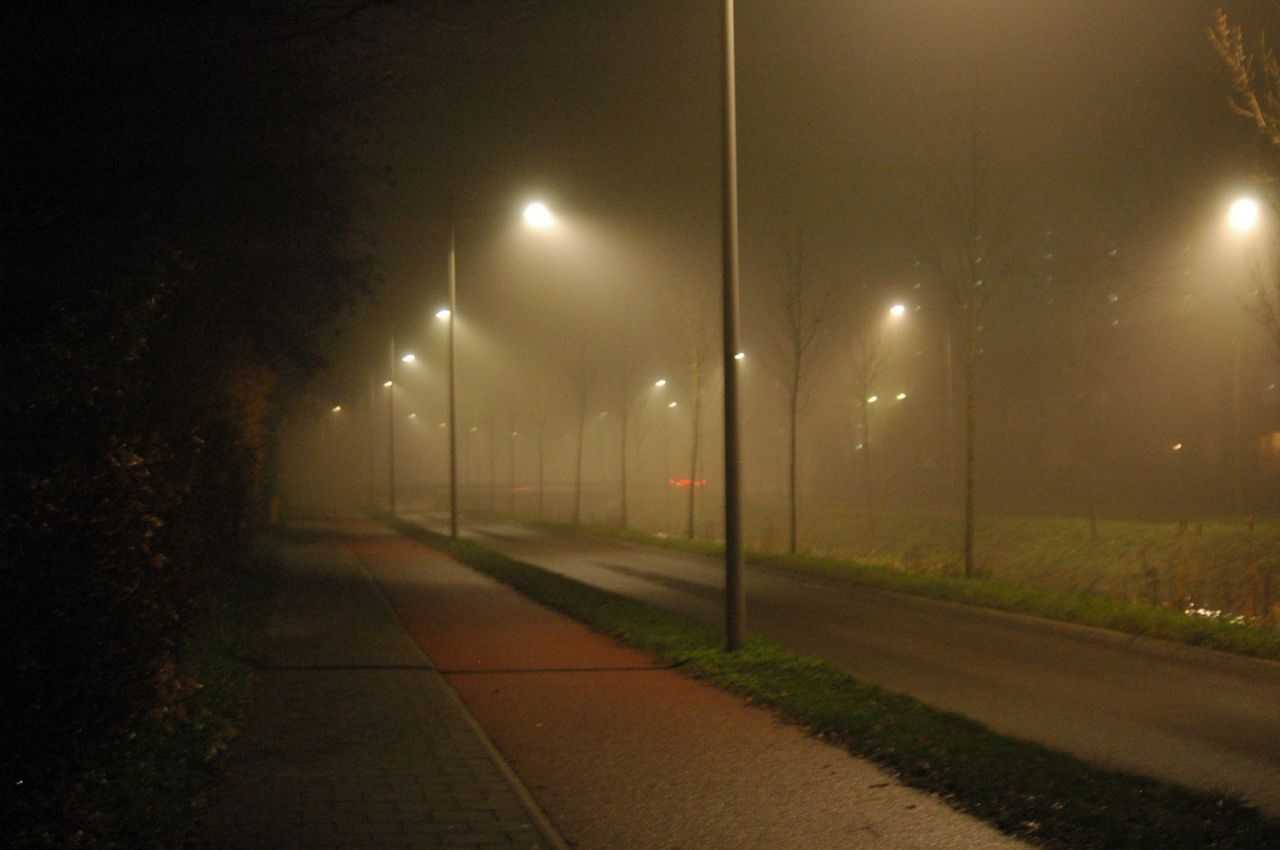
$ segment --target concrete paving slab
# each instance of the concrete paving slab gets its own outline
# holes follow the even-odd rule
[[[201,841],[209,848],[488,848],[506,850],[556,850],[564,845],[449,687],[415,645],[359,563],[340,543],[354,536],[379,535],[375,525],[357,521],[315,523],[313,542],[286,546],[278,603],[266,629],[262,669],[255,683],[242,737],[235,743],[226,779],[215,789],[197,828]]]

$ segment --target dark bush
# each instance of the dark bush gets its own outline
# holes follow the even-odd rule
[[[0,472],[0,819],[13,846],[162,846],[169,842],[146,803],[190,773],[189,754],[168,744],[191,734],[190,699],[200,684],[182,675],[175,654],[185,632],[209,609],[224,578],[241,567],[261,512],[263,471],[275,411],[317,361],[311,353],[330,319],[368,284],[366,265],[345,255],[345,166],[335,76],[322,42],[277,37],[272,16],[295,22],[292,4],[157,4],[12,4],[0,13],[0,90],[6,91],[6,120],[0,134],[0,172],[6,192],[0,208],[0,442],[7,450]]]

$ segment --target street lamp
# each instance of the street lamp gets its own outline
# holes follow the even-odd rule
[[[722,327],[724,390],[725,558],[725,616],[726,648],[733,652],[742,646],[745,633],[745,595],[742,579],[743,567],[737,361],[744,358],[737,345],[740,307],[739,272],[737,162],[735,83],[734,0],[723,0],[722,35],[723,84],[722,100]]]
[[[396,513],[395,447],[395,422],[394,405],[397,343],[393,332],[390,343],[390,354],[389,358],[390,378],[382,384],[388,391],[388,477],[390,514],[394,517]],[[401,363],[412,363],[417,359],[413,353],[405,353],[398,358]]]
[[[1233,474],[1233,494],[1237,510],[1244,511],[1243,476],[1243,447],[1241,399],[1242,395],[1243,341],[1245,330],[1245,318],[1243,311],[1237,318],[1234,343],[1234,371],[1232,383],[1232,432],[1231,447]],[[1261,212],[1259,204],[1253,198],[1243,197],[1233,202],[1227,212],[1226,222],[1229,229],[1241,238],[1249,237],[1259,225]]]
[[[456,221],[454,211],[454,196],[451,191],[448,198],[448,285],[449,305],[435,312],[437,318],[448,322],[448,417],[450,512],[450,537],[457,540],[459,533],[456,393],[456,329],[457,307],[456,254]],[[534,202],[524,207],[523,218],[528,226],[542,230],[554,227],[555,219],[544,203]]]
[[[1242,235],[1250,233],[1257,225],[1260,215],[1260,207],[1254,199],[1246,197],[1235,200],[1229,208],[1227,218],[1227,224],[1231,230]]]
[[[554,226],[555,221],[554,217],[543,203],[535,202],[528,205],[523,212],[523,218],[528,225],[536,229],[549,229]]]

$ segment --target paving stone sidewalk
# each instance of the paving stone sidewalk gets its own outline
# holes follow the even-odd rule
[[[448,686],[412,642],[375,585],[336,535],[326,539],[318,529],[314,538],[286,547],[277,605],[266,629],[262,670],[255,684],[243,734],[234,744],[228,774],[214,791],[196,829],[203,844],[212,850],[244,848],[500,848],[504,850],[554,850],[565,846]],[[350,531],[371,535],[370,524],[352,522]]]

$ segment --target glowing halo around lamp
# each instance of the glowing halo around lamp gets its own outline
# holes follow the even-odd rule
[[[555,218],[544,203],[536,202],[528,205],[523,212],[523,216],[526,223],[530,226],[536,229],[548,229],[554,226],[555,222]]]
[[[1260,216],[1260,208],[1256,201],[1250,198],[1242,198],[1237,200],[1230,206],[1227,218],[1228,225],[1233,232],[1244,234],[1252,231],[1257,224]]]

